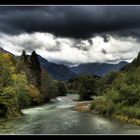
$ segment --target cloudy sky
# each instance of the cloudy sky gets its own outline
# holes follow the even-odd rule
[[[96,62],[117,63],[121,61],[126,61],[131,62],[137,55],[140,50],[140,6],[24,6],[0,6],[0,46],[16,55],[20,55],[24,48],[29,54],[34,50],[43,57],[50,61],[61,64],[70,65],[76,65],[82,63]]]

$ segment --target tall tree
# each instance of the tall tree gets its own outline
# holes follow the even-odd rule
[[[25,51],[24,49],[22,52],[21,59],[21,60],[23,63],[27,63],[28,59]]]
[[[74,88],[75,86],[77,90],[79,95],[80,95],[80,100],[89,100],[93,99],[91,97],[92,95],[96,95],[97,93],[96,88],[97,90],[96,85],[96,81],[95,77],[88,75],[80,75],[80,77],[79,75],[75,81],[75,85]]]
[[[41,70],[40,63],[38,59],[38,57],[35,51],[33,51],[30,58],[30,66],[33,76],[33,77],[35,81],[34,80],[35,83],[34,84],[39,87],[41,86]]]

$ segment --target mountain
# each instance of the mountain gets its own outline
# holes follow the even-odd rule
[[[59,80],[65,81],[73,78],[77,75],[71,71],[71,70],[66,67],[66,66],[53,63],[48,61],[39,55],[38,54],[38,58],[42,67],[46,70],[47,70],[47,71],[54,79]]]
[[[79,66],[71,67],[70,70],[72,71],[76,74],[80,74],[84,73],[100,76],[104,76],[110,72],[113,71],[118,71],[126,65],[129,64],[125,61],[123,61],[117,64],[113,64],[101,63],[88,63],[77,65]]]

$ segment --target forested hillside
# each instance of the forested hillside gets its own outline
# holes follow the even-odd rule
[[[27,56],[25,51],[23,51],[21,56],[17,58],[13,55],[9,53],[2,50],[0,52],[0,117],[10,118],[17,117],[21,115],[22,115],[21,109],[36,105],[42,104],[57,96],[66,94],[66,91],[64,83],[53,80],[51,76],[45,70],[41,68],[37,55],[35,51],[32,52],[31,56]]]
[[[116,72],[111,73],[98,81],[99,85],[98,89],[98,95],[100,95],[98,98],[93,101],[91,108],[96,110],[103,114],[113,115],[116,117],[118,117],[124,121],[129,121],[129,118],[136,118],[131,121],[134,121],[134,123],[140,123],[134,120],[137,119],[140,119],[140,52],[137,57],[137,58],[134,59],[132,63],[129,64],[125,67],[119,72],[115,73]],[[126,117],[121,117],[124,116]]]

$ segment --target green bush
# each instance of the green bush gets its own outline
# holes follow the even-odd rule
[[[131,118],[135,118],[140,119],[140,107],[132,106],[124,106],[121,108],[121,112],[125,115],[129,116]]]
[[[96,99],[91,103],[90,109],[93,110],[97,110],[99,113],[109,115],[113,113],[115,108],[115,107],[114,103],[110,100],[108,100],[103,97]]]
[[[16,93],[18,99],[18,103],[21,109],[29,106],[30,104],[29,90],[29,86],[27,80],[27,78],[24,72],[22,72],[18,74],[13,74],[12,77],[13,87]]]
[[[67,92],[65,85],[63,82],[58,82],[57,84],[57,88],[58,96],[65,96]]]
[[[93,101],[90,106],[90,110],[94,110],[96,106],[95,102]]]
[[[10,87],[5,87],[2,92],[1,94],[0,92],[0,106],[2,110],[1,109],[2,113],[1,116],[9,119],[10,118],[17,117],[21,115],[21,111],[19,106],[18,101],[15,90],[14,88],[9,86]]]
[[[107,89],[106,92],[106,98],[110,100],[116,104],[121,102],[122,99],[121,98],[120,94],[116,89],[112,88],[111,89]]]

